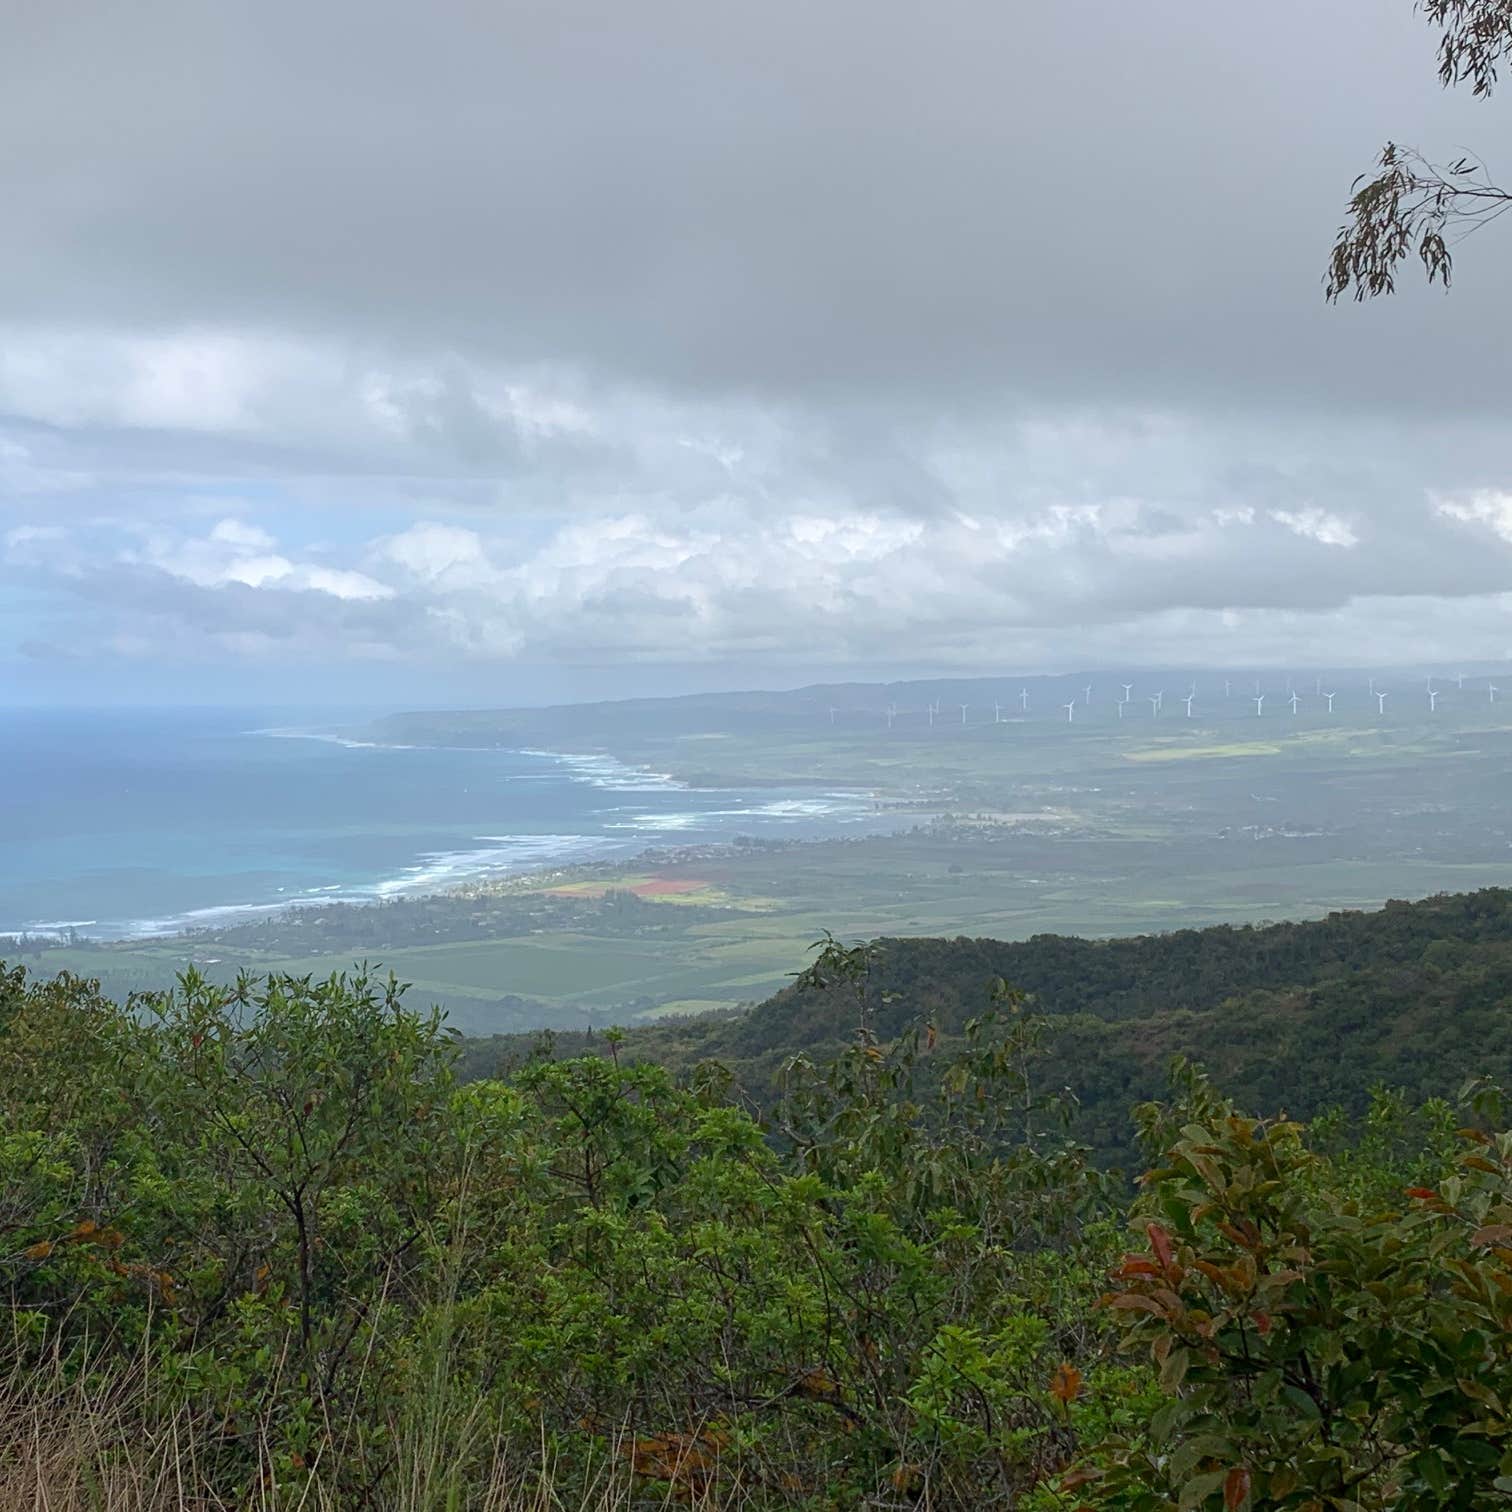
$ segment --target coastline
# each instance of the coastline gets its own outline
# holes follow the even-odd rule
[[[216,941],[222,929],[250,923],[286,921],[306,912],[339,905],[363,910],[438,900],[520,896],[609,882],[624,876],[688,866],[713,861],[729,865],[754,855],[877,838],[875,831],[863,836],[841,835],[734,840],[671,846],[652,845],[619,856],[590,858],[571,864],[545,864],[498,875],[482,876],[445,887],[393,893],[382,896],[307,896],[269,904],[231,905],[194,911],[197,916],[226,916],[220,926],[211,923],[126,935],[93,936],[81,933],[73,945],[103,952],[126,951],[148,944],[163,945],[180,941],[190,945]],[[67,929],[83,929],[90,921],[58,921],[56,926],[17,931],[0,931],[0,941],[26,940],[43,949],[70,944]],[[906,814],[916,823],[939,817],[938,813],[900,808],[894,811],[901,820]]]
[[[716,857],[727,860],[751,845],[782,847],[840,837],[846,824],[872,816],[884,801],[877,791],[816,780],[801,786],[831,801],[821,803],[809,798],[683,813],[628,812],[592,833],[478,833],[468,845],[416,853],[409,864],[388,875],[369,880],[324,883],[278,896],[213,903],[160,915],[112,918],[59,913],[47,919],[0,929],[0,939],[61,945],[73,941],[95,947],[201,940],[242,924],[271,921],[330,906],[373,907],[403,900],[512,894],[610,877],[617,873]],[[538,745],[467,745],[455,749],[545,759],[572,782],[614,793],[752,794],[775,789],[799,790],[800,784],[774,781],[697,782],[647,763],[626,760],[605,749],[554,750]],[[249,737],[326,742],[350,749],[404,752],[453,747],[360,738],[371,731],[287,726],[246,730]],[[767,835],[677,843],[677,832],[747,818],[757,823],[819,822],[834,814],[836,835]]]

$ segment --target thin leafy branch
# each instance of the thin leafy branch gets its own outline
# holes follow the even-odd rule
[[[1374,171],[1355,179],[1344,219],[1336,235],[1324,279],[1325,297],[1334,303],[1347,293],[1357,301],[1395,293],[1400,269],[1412,259],[1420,264],[1428,283],[1448,289],[1453,275],[1455,246],[1512,208],[1512,193],[1497,184],[1483,162],[1466,154],[1447,162],[1436,162],[1419,150],[1390,140],[1382,150]],[[1476,97],[1487,98],[1498,84],[1501,66],[1512,51],[1512,0],[1421,0],[1418,9],[1442,31],[1438,56],[1438,75],[1445,88],[1468,84]]]

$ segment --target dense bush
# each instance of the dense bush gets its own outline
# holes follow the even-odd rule
[[[1336,1107],[1363,1117],[1374,1087],[1386,1084],[1420,1101],[1454,1090],[1473,1074],[1512,1080],[1512,890],[1484,889],[1287,924],[1226,926],[1104,941],[1045,935],[1026,940],[900,938],[875,941],[870,972],[873,1022],[880,1036],[893,1038],[923,1014],[932,1018],[946,1044],[979,1009],[985,987],[994,979],[1012,981],[1047,1022],[1041,1077],[1074,1092],[1074,1133],[1103,1163],[1133,1169],[1140,1156],[1129,1114],[1131,1106],[1163,1094],[1168,1064],[1178,1053],[1197,1058],[1239,1102],[1310,1118]],[[764,1107],[776,1096],[784,1063],[799,1049],[821,1060],[840,1052],[854,1031],[855,1014],[851,984],[807,977],[748,1011],[635,1026],[627,1043],[639,1054],[680,1069],[712,1057],[731,1069]],[[523,1035],[466,1043],[462,1073],[490,1075],[531,1041]],[[568,1057],[596,1051],[599,1036],[562,1033],[555,1052]]]
[[[828,949],[813,976],[853,1004],[854,1040],[828,1062],[789,1061],[771,1118],[758,1122],[717,1065],[675,1077],[625,1054],[524,1064],[508,1081],[456,1081],[453,1046],[437,1019],[408,1011],[394,982],[247,980],[229,993],[187,976],[176,993],[115,1006],[81,981],[0,972],[0,1275],[10,1310],[4,1392],[129,1402],[135,1430],[93,1439],[71,1474],[96,1487],[146,1445],[174,1444],[178,1496],[208,1505],[472,1507],[545,1485],[557,1506],[675,1500],[756,1507],[1482,1507],[1506,1501],[1512,1149],[1490,1101],[1459,1137],[1446,1109],[1379,1100],[1363,1129],[1240,1118],[1194,1073],[1184,1073],[1177,1103],[1140,1114],[1157,1165],[1134,1203],[1065,1136],[1065,1108],[1039,1090],[1038,1022],[1004,989],[946,1040],[927,1022],[880,1039],[868,954]],[[21,1450],[0,1441],[0,1478]]]

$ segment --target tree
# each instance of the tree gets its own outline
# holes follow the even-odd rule
[[[1471,1124],[1458,1132],[1459,1154],[1450,1155],[1441,1131],[1434,1184],[1396,1187],[1393,1159],[1363,1142],[1343,1160],[1329,1157],[1299,1123],[1242,1117],[1192,1069],[1184,1067],[1185,1097],[1175,1109],[1150,1106],[1139,1114],[1148,1141],[1167,1147],[1134,1211],[1141,1246],[1114,1269],[1106,1306],[1124,1320],[1127,1343],[1147,1349],[1170,1401],[1149,1419],[1149,1436],[1106,1481],[1107,1504],[1131,1512],[1160,1508],[1349,1508],[1361,1512],[1502,1507],[1512,1494],[1508,1391],[1512,1317],[1512,1135],[1505,1131],[1505,1100],[1491,1087],[1467,1088]],[[1388,1122],[1404,1109],[1381,1106]]]
[[[1347,218],[1338,231],[1325,278],[1326,296],[1333,302],[1349,291],[1357,301],[1394,292],[1400,264],[1416,255],[1429,281],[1449,287],[1453,269],[1453,246],[1512,207],[1512,192],[1493,182],[1484,164],[1470,156],[1439,164],[1415,148],[1388,141],[1372,174],[1354,180]],[[1468,83],[1477,97],[1489,97],[1498,82],[1500,68],[1512,51],[1512,0],[1419,0],[1418,8],[1442,31],[1438,55],[1440,80],[1446,88]]]

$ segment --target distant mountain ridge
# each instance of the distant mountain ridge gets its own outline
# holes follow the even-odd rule
[[[645,727],[666,735],[707,728],[713,718],[725,729],[738,730],[746,719],[767,726],[789,718],[807,723],[833,709],[839,714],[882,711],[891,703],[916,710],[935,700],[948,715],[963,701],[981,708],[1000,700],[1006,713],[1016,711],[1021,690],[1028,689],[1034,708],[1042,709],[1042,698],[1081,694],[1087,685],[1104,694],[1131,682],[1142,699],[1148,687],[1163,688],[1174,702],[1178,690],[1194,683],[1213,687],[1225,679],[1242,692],[1257,677],[1269,688],[1290,687],[1292,680],[1283,669],[1218,669],[1175,666],[909,678],[883,682],[847,681],[820,682],[790,689],[749,689],[517,707],[403,711],[384,716],[363,729],[371,738],[397,742],[447,740],[488,745],[546,730],[556,735],[578,731],[586,738]],[[1326,676],[1365,685],[1371,675],[1366,669],[1330,669]],[[1479,675],[1482,667],[1464,668],[1464,676]],[[1409,669],[1374,669],[1378,676]],[[1414,681],[1424,675],[1418,668],[1409,670]],[[1315,674],[1309,669],[1305,685],[1310,688]]]

